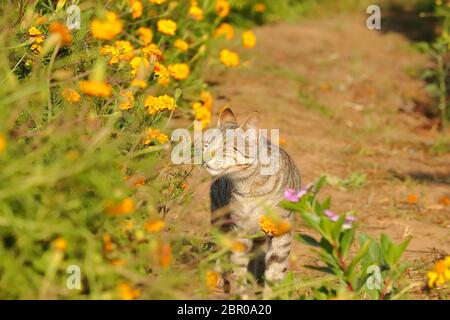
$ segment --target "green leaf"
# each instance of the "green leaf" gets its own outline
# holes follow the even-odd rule
[[[350,249],[353,242],[355,233],[355,230],[356,229],[352,228],[343,232],[340,239],[340,243],[339,248],[340,246],[340,252],[344,260],[345,259],[346,259],[348,255],[349,249]]]

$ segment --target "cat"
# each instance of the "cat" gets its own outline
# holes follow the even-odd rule
[[[271,284],[280,282],[285,276],[288,270],[288,258],[290,253],[292,236],[291,231],[279,236],[267,236],[262,239],[249,239],[248,236],[260,232],[259,220],[261,216],[267,215],[270,210],[276,210],[279,217],[293,224],[293,213],[276,206],[283,197],[285,189],[301,190],[301,181],[299,172],[293,161],[287,153],[258,132],[259,120],[259,115],[255,113],[251,114],[243,124],[239,125],[231,109],[226,108],[220,114],[216,130],[226,137],[228,132],[244,139],[247,144],[242,148],[227,145],[224,139],[213,138],[205,136],[202,147],[204,156],[203,165],[214,178],[210,190],[211,212],[211,224],[223,232],[232,233],[232,237],[244,245],[245,250],[231,251],[230,256],[232,268],[230,278],[231,286],[241,298],[249,295],[246,291],[248,272],[253,275],[260,284],[265,284],[265,296],[271,293]],[[271,154],[277,154],[278,169],[270,174],[262,174],[262,164],[257,155],[250,152],[250,145],[258,145],[263,147]],[[244,135],[244,132],[257,132],[252,135]],[[257,254],[265,244],[266,249]]]

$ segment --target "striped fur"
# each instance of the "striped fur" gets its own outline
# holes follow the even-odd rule
[[[230,258],[233,265],[231,280],[237,294],[245,295],[246,287],[246,278],[248,270],[260,283],[264,279],[266,283],[266,288],[270,288],[270,284],[282,281],[288,269],[288,258],[290,254],[292,235],[288,233],[278,237],[268,237],[262,241],[266,248],[261,253],[261,240],[249,240],[248,236],[260,231],[259,218],[270,210],[276,211],[281,218],[293,222],[293,214],[276,206],[282,198],[284,190],[288,188],[299,190],[301,186],[300,175],[294,163],[287,153],[279,148],[280,165],[279,169],[274,175],[261,175],[259,162],[251,164],[235,166],[211,159],[209,163],[205,163],[212,172],[217,174],[211,186],[210,192],[212,225],[224,232],[232,232],[234,237],[244,244],[247,249],[243,252],[233,252]],[[225,109],[220,116],[218,128],[223,131],[239,127],[231,110]],[[257,122],[253,115],[240,127],[244,129],[257,127]],[[223,142],[216,142],[216,146],[205,145],[205,149],[224,148]],[[278,147],[273,145],[270,141],[265,140],[269,149]],[[223,164],[223,168],[219,166]]]

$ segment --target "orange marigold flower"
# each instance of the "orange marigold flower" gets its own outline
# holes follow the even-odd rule
[[[114,245],[112,239],[112,238],[109,234],[105,233],[102,235],[103,245],[103,249],[108,252],[109,252],[113,251],[114,247]]]
[[[110,202],[106,204],[107,213],[111,215],[117,216],[118,215],[124,215],[132,213],[135,209],[134,200],[130,198],[126,198],[124,199],[118,203],[112,203]]]
[[[134,79],[133,79],[131,83],[131,86],[141,88],[145,88],[147,87],[147,83],[146,81],[142,79],[136,79],[138,78]]]
[[[211,111],[212,110],[213,98],[209,91],[204,90],[201,92],[200,99],[202,102],[204,107]]]
[[[227,23],[221,23],[221,25],[215,30],[214,35],[215,37],[219,37],[223,35],[224,35],[226,39],[230,40],[233,38],[234,34],[234,29],[231,24]]]
[[[55,34],[59,36],[61,40],[62,45],[65,46],[69,45],[72,41],[72,36],[69,30],[66,25],[58,22],[52,22],[49,27],[49,33]]]
[[[6,148],[6,140],[3,135],[3,134],[0,133],[0,153],[4,151]]]
[[[172,249],[170,245],[171,244],[161,244],[159,247],[159,262],[160,266],[165,267],[171,266],[170,265],[172,261]]]
[[[258,13],[262,13],[266,11],[266,5],[263,3],[257,3],[253,6],[253,10]]]
[[[133,92],[130,90],[122,90],[120,93],[121,96],[119,100],[119,108],[123,110],[127,110],[133,107],[134,99]]]
[[[168,69],[163,65],[160,63],[156,62],[154,66],[154,71],[155,75],[159,77],[159,80],[165,80],[170,79],[170,73]]]
[[[254,33],[252,31],[248,30],[249,31],[245,31],[242,35],[242,43],[245,48],[253,48],[256,44],[256,37]]]
[[[111,95],[112,91],[112,86],[102,81],[80,81],[80,86],[81,90],[84,94],[99,97],[108,97]]]
[[[158,21],[157,24],[158,31],[166,35],[175,35],[176,30],[177,28],[177,24],[173,20],[167,19],[162,19]]]
[[[65,100],[71,103],[75,103],[79,102],[80,98],[80,94],[78,92],[71,88],[66,88],[62,91],[62,95]]]
[[[189,65],[184,63],[177,63],[173,64],[168,65],[168,69],[171,75],[177,80],[182,80],[186,79],[189,75],[190,71]]]
[[[143,8],[143,6],[141,2],[137,0],[129,0],[129,2],[132,14],[132,18],[135,19],[136,19],[142,16]]]
[[[219,286],[220,279],[220,275],[218,272],[214,271],[207,271],[206,276],[206,284],[209,290],[214,290],[218,288]]]
[[[144,77],[148,72],[150,68],[150,64],[148,60],[146,58],[140,57],[135,57],[131,60],[130,64],[132,68],[131,73],[132,77],[133,76],[139,75]]]
[[[163,59],[163,55],[161,51],[156,44],[151,44],[147,46],[143,48],[142,47],[142,51],[146,57],[150,57],[151,59],[155,59],[152,61],[162,61]]]
[[[152,141],[157,140],[160,144],[164,144],[165,143],[169,140],[167,135],[163,133],[161,133],[159,129],[155,129],[149,128],[147,132],[147,138],[145,139],[144,144],[150,144]]]
[[[144,27],[140,27],[137,31],[140,40],[146,45],[148,45],[152,43],[153,39],[153,31],[149,28]]]
[[[428,288],[432,288],[436,286],[442,286],[446,282],[450,281],[450,256],[447,256],[444,260],[440,260],[436,262],[433,270],[428,272],[427,274],[428,282]]]
[[[216,3],[215,7],[217,15],[221,17],[225,17],[229,14],[230,10],[230,5],[228,1],[226,0],[217,0]]]
[[[260,227],[262,231],[268,235],[273,237],[277,237],[287,233],[291,230],[291,224],[287,221],[280,219],[276,221],[272,220],[270,217],[266,216],[262,216],[259,220]]]
[[[151,96],[147,96],[144,103],[145,105],[148,109],[149,114],[153,114],[166,110],[174,110],[175,108],[174,98],[171,97],[167,95],[162,95],[164,96],[157,96],[159,97]]]
[[[441,204],[445,206],[450,206],[450,197],[446,195],[445,195],[439,200],[440,204]]]
[[[222,63],[226,66],[231,67],[235,67],[239,65],[240,63],[239,55],[236,53],[232,51],[227,49],[223,49],[220,53],[220,59]]]
[[[103,40],[110,40],[114,38],[123,31],[123,22],[119,19],[115,13],[111,12],[106,12],[106,18],[102,20],[94,19],[91,24],[91,32],[95,38]]]
[[[413,194],[411,194],[407,196],[407,202],[411,204],[417,204],[418,202],[418,196]]]
[[[178,49],[183,52],[184,52],[188,51],[189,47],[189,44],[185,41],[181,39],[177,39],[174,43],[174,47]]]
[[[162,220],[154,220],[146,223],[145,222],[144,228],[147,232],[154,233],[160,232],[165,226],[165,222]]]
[[[122,300],[134,300],[140,297],[141,293],[140,290],[134,289],[127,283],[125,282],[121,283],[118,286],[119,295]]]
[[[59,237],[54,240],[53,239],[52,245],[54,249],[61,251],[66,251],[67,247],[67,242],[64,238],[60,237]]]

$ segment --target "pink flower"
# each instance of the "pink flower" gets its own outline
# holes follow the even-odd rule
[[[347,217],[346,215],[345,221],[343,225],[343,229],[347,230],[352,228],[352,222],[356,221],[357,220],[356,217],[349,215]],[[339,220],[340,216],[330,210],[325,210],[324,213],[330,220],[335,222]]]

